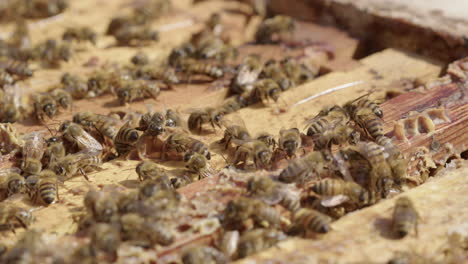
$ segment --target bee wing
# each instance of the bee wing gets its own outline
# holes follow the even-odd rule
[[[236,77],[236,83],[240,85],[249,84],[255,82],[258,78],[259,75],[262,70],[262,68],[261,67],[254,69],[249,69],[249,66],[247,65],[242,65],[239,70]]]
[[[223,118],[222,123],[223,126],[226,127],[232,125],[236,125],[246,128],[246,125],[244,121],[241,116],[237,113],[231,113],[228,118]]]
[[[260,195],[258,198],[266,203],[270,205],[273,205],[278,203],[283,199],[284,195],[284,193],[278,189],[276,189],[276,190],[267,194]]]
[[[5,102],[6,102],[14,104],[17,108],[22,107],[22,99],[24,98],[23,94],[23,90],[22,87],[17,84],[13,85],[5,85],[3,89],[4,90],[4,94]]]
[[[23,156],[30,158],[39,159],[39,161],[42,157],[44,153],[46,143],[44,139],[44,135],[43,132],[39,131],[35,131],[30,133],[23,136],[24,143],[23,150]]]
[[[339,152],[337,152],[334,156],[334,162],[336,166],[340,172],[343,176],[344,179],[348,181],[352,181],[353,179],[350,172],[348,168],[348,164],[347,163],[344,159],[343,155]]]
[[[21,169],[17,167],[12,167],[10,168],[4,168],[0,169],[0,177],[2,178],[8,176],[10,174],[14,173],[21,174]]]
[[[94,153],[98,153],[102,152],[103,148],[101,144],[93,137],[90,134],[83,130],[83,133],[75,137],[74,138],[82,150],[89,150],[89,151]]]
[[[326,197],[321,200],[321,205],[325,207],[333,207],[341,204],[349,200],[349,197],[345,195],[336,195],[334,196],[330,196]]]

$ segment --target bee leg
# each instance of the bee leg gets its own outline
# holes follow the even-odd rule
[[[87,175],[81,167],[79,170],[80,172],[84,177],[87,181],[90,181]]]
[[[8,229],[10,229],[15,236],[16,234],[16,232],[14,226],[12,224],[8,224]],[[21,221],[19,221],[20,223],[21,225]]]
[[[231,140],[231,138],[230,138],[226,140],[224,149],[227,150],[230,144]]]

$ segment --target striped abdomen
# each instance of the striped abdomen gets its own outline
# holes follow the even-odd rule
[[[11,74],[16,75],[23,78],[30,77],[33,75],[33,71],[29,68],[27,64],[20,61],[13,60],[9,59],[4,59],[0,60],[0,69],[4,69],[7,72]]]
[[[345,194],[345,183],[343,180],[333,179],[324,179],[315,184],[312,188],[312,189],[316,194],[328,196],[332,196],[341,194]]]
[[[365,146],[365,153],[368,159],[374,167],[377,164],[382,163],[386,163],[385,155],[385,151],[383,147],[373,142],[367,142]]]
[[[38,187],[39,197],[43,203],[48,205],[54,203],[57,196],[57,187],[56,178],[50,177],[46,177],[48,178],[43,178],[39,180]]]
[[[358,116],[359,122],[364,129],[365,129],[372,138],[376,139],[380,137],[384,136],[383,129],[383,123],[381,119],[372,115],[368,114],[369,115],[364,115]]]
[[[324,131],[328,128],[330,123],[329,122],[326,117],[322,117],[317,120],[310,125],[307,131],[307,135],[310,136],[311,136],[322,133]]]
[[[13,173],[9,175],[7,182],[7,195],[10,196],[17,193],[21,192],[24,186],[24,177],[16,173]]]
[[[358,109],[359,108],[366,108],[371,109],[372,112],[377,116],[381,118],[383,117],[383,113],[379,106],[375,103],[372,101],[368,99],[360,99],[356,104]]]
[[[185,70],[190,73],[197,74],[204,74],[210,77],[214,78],[218,78],[223,76],[223,71],[220,67],[206,63],[191,63],[193,64],[188,64],[185,66]]]
[[[309,231],[320,233],[325,233],[331,230],[330,225],[331,221],[330,217],[319,212],[311,209],[301,208],[294,214],[293,221],[295,226],[302,228]]]

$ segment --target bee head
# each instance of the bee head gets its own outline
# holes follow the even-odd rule
[[[45,104],[43,107],[43,111],[48,115],[46,116],[52,117],[56,114],[57,110],[56,105],[52,103],[48,103],[50,104]]]
[[[269,95],[273,100],[273,101],[277,102],[280,96],[280,94],[281,90],[277,88],[273,88],[275,89],[271,89],[268,94],[269,94]]]
[[[152,122],[154,123],[150,123],[147,130],[149,133],[149,134],[154,136],[161,135],[165,130],[162,124],[156,123]]]

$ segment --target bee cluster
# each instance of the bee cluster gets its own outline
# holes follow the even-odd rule
[[[90,190],[84,197],[83,208],[74,219],[78,226],[76,236],[83,239],[69,254],[63,263],[114,261],[119,259],[119,248],[124,244],[146,249],[161,248],[173,245],[178,239],[187,202],[177,189],[205,178],[213,178],[215,170],[212,166],[214,148],[226,156],[227,167],[216,176],[231,172],[241,174],[253,172],[261,175],[243,178],[244,182],[233,184],[240,195],[224,203],[211,214],[216,231],[215,242],[206,245],[188,246],[182,249],[178,260],[185,264],[224,263],[246,257],[273,246],[293,235],[308,238],[333,231],[332,222],[348,213],[373,204],[401,192],[407,180],[407,162],[398,147],[383,132],[383,110],[367,96],[360,97],[345,104],[326,107],[310,120],[305,132],[295,127],[281,129],[277,136],[267,133],[251,134],[241,120],[235,121],[235,112],[245,107],[279,102],[281,93],[315,78],[320,70],[304,62],[301,57],[285,56],[280,59],[263,60],[259,54],[248,54],[236,65],[238,50],[223,36],[224,28],[219,14],[214,14],[207,21],[203,30],[193,35],[189,41],[173,49],[164,63],[154,62],[146,52],[136,52],[127,65],[110,65],[87,76],[64,73],[59,84],[47,92],[31,94],[32,109],[28,109],[13,90],[17,81],[33,75],[27,64],[28,60],[39,60],[58,67],[57,60],[68,60],[70,54],[69,41],[97,43],[97,35],[90,27],[68,28],[63,34],[64,45],[50,39],[31,48],[17,44],[26,41],[27,27],[19,22],[16,35],[21,36],[1,45],[0,74],[0,120],[12,123],[31,115],[45,125],[64,111],[71,109],[72,101],[112,94],[120,105],[157,98],[163,90],[169,90],[184,82],[191,83],[193,76],[215,82],[221,81],[229,93],[221,104],[191,111],[186,120],[177,110],[119,111],[101,114],[88,111],[76,112],[70,120],[63,121],[55,132],[47,127],[51,135],[41,132],[19,134],[8,124],[0,125],[1,153],[16,156],[16,167],[0,170],[0,228],[13,231],[18,227],[28,228],[34,221],[33,211],[7,203],[14,197],[26,196],[32,204],[45,207],[60,202],[59,187],[72,178],[81,175],[91,182],[87,173],[101,169],[102,163],[117,159],[142,159],[135,169],[139,182],[136,190]],[[160,17],[171,8],[170,0],[151,0],[142,5],[134,4],[130,15],[114,17],[109,24],[105,34],[114,36],[118,45],[140,45],[160,39],[158,32],[150,29],[151,22]],[[279,15],[263,20],[254,36],[256,45],[277,44],[282,42],[282,34],[294,32],[295,24],[292,18]],[[410,199],[404,196],[396,201],[391,228],[396,237],[402,238],[417,228],[418,214]],[[0,244],[0,260],[8,262],[34,256],[35,252],[25,245],[38,241],[38,231],[29,229],[13,248],[7,249]],[[213,147],[199,137],[209,133],[205,126],[223,129],[223,135]],[[182,170],[167,170],[160,165],[169,160]]]

